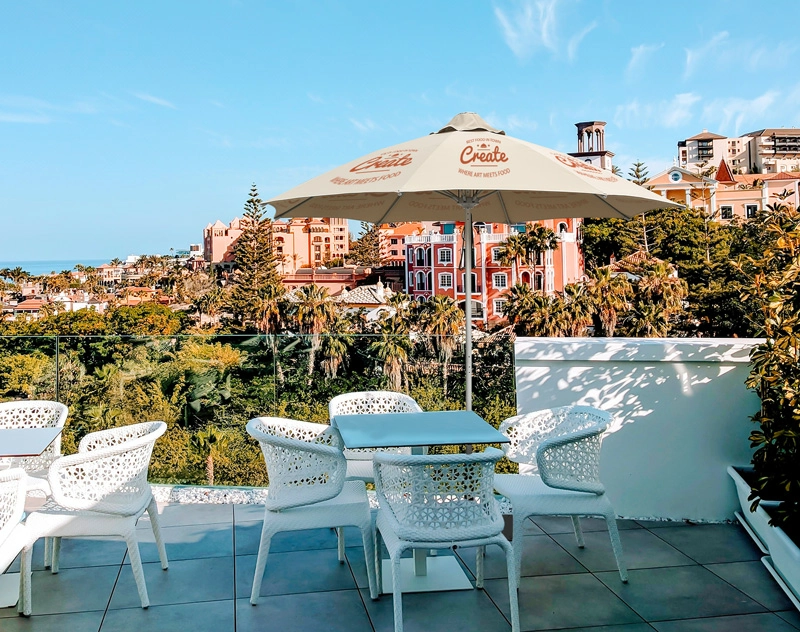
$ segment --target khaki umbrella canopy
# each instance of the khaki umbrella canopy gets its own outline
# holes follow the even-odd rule
[[[371,153],[334,169],[268,201],[276,210],[276,219],[291,217],[336,217],[375,223],[413,221],[465,221],[465,226],[471,226],[473,221],[513,224],[564,217],[630,218],[648,211],[674,205],[663,198],[611,173],[563,153],[511,137],[489,125],[476,113],[461,113],[438,132]],[[472,392],[472,309],[466,309],[466,405],[471,410]],[[466,252],[472,248],[472,230],[464,230]],[[471,274],[465,274],[465,296],[471,297]]]

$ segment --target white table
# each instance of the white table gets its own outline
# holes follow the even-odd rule
[[[28,457],[41,455],[63,431],[61,427],[44,427],[42,428],[24,428],[0,429],[0,457]]]
[[[24,457],[37,456],[43,453],[64,430],[60,427],[45,427],[43,428],[24,428],[0,429],[0,457]],[[19,596],[19,573],[5,573],[0,576],[0,607],[11,607],[17,603]]]
[[[422,454],[425,447],[443,445],[465,445],[511,442],[507,438],[472,411],[459,410],[412,413],[393,413],[350,415],[336,415],[330,423],[338,429],[347,448],[372,448],[411,447],[414,454]],[[414,559],[401,559],[401,579],[403,592],[418,592],[472,589],[472,585],[454,556],[427,556],[427,551],[414,549]],[[391,570],[389,560],[384,560],[382,593],[391,593]]]

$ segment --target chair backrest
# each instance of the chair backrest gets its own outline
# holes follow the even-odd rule
[[[329,402],[329,414],[331,421],[337,415],[418,412],[422,412],[422,409],[413,398],[405,394],[392,391],[365,391],[348,393],[336,396]],[[371,460],[376,448],[357,448],[344,450],[346,458],[353,460]],[[395,453],[411,453],[408,448],[389,448],[380,450]]]
[[[0,403],[0,428],[7,429],[28,428],[59,427],[63,428],[68,415],[68,406],[55,401],[41,400],[19,400]],[[61,455],[61,439],[60,435],[38,456],[0,459],[3,464],[21,468],[28,472],[46,469],[54,459]]]
[[[546,440],[588,430],[597,430],[604,431],[611,423],[611,414],[596,408],[587,406],[565,406],[541,410],[512,417],[501,423],[499,431],[510,439],[510,444],[503,444],[502,448],[509,460],[529,466],[526,473],[534,473],[538,472],[537,451],[540,445]],[[598,449],[603,436],[601,432],[596,439]]]
[[[20,468],[0,471],[0,549],[13,529],[19,524],[23,517],[26,494],[26,472]],[[6,569],[0,567],[0,572]]]
[[[261,417],[250,420],[246,427],[248,433],[259,442],[264,457],[269,479],[268,495],[265,504],[266,508],[273,511],[314,504],[335,497],[342,491],[346,474],[346,460],[343,454],[341,437],[336,429],[326,425],[275,417]]]
[[[496,448],[487,448],[483,453],[435,455],[402,455],[379,452],[374,456],[375,484],[380,506],[400,538],[411,541],[430,542],[452,542],[489,537],[499,534],[503,528],[503,519],[494,494],[494,471],[496,463],[504,454]]]
[[[146,477],[155,441],[166,431],[167,425],[161,421],[153,421],[114,428],[86,435],[79,445],[79,453],[58,458],[50,467],[48,476],[54,500],[61,505],[73,509],[132,516],[146,506],[152,497],[152,492]]]

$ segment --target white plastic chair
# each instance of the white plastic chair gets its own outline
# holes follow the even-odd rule
[[[52,573],[58,573],[61,537],[119,536],[125,540],[132,569],[143,608],[150,606],[136,534],[136,521],[146,510],[149,515],[162,567],[167,571],[168,561],[159,523],[157,506],[147,479],[147,474],[154,443],[166,430],[166,423],[155,421],[120,427],[86,435],[80,443],[78,453],[58,458],[49,468],[48,479],[53,495],[41,508],[27,517],[26,525],[34,537],[54,537],[52,560]],[[22,556],[22,574],[23,588],[19,611],[28,616],[31,610],[30,588],[32,540]]]
[[[499,449],[487,448],[485,452],[472,454],[424,455],[406,455],[378,453],[374,457],[375,483],[380,506],[377,517],[376,572],[379,583],[381,574],[380,541],[382,537],[389,552],[392,569],[395,632],[402,632],[403,628],[400,564],[401,554],[408,549],[446,549],[455,546],[478,547],[476,559],[476,587],[482,588],[484,579],[484,547],[494,543],[503,548],[507,558],[510,607],[513,632],[520,630],[516,579],[511,545],[502,533],[504,523],[493,490],[495,464],[503,455]]]
[[[584,406],[567,406],[538,411],[509,418],[501,424],[499,430],[511,440],[510,444],[504,444],[503,449],[509,459],[522,465],[520,474],[500,474],[495,477],[495,489],[511,502],[513,510],[513,544],[516,576],[519,583],[523,543],[523,521],[530,517],[540,515],[571,516],[578,547],[584,548],[584,539],[580,524],[580,516],[601,516],[605,519],[621,580],[627,582],[627,573],[616,521],[616,515],[599,478],[600,452],[603,436],[611,421],[611,414],[595,408]]]
[[[329,402],[329,415],[331,420],[338,415],[373,414],[413,412],[422,412],[421,408],[414,399],[405,394],[391,391],[364,391],[343,394],[335,397]],[[345,449],[344,454],[347,461],[347,480],[362,480],[366,482],[374,482],[372,459],[378,448],[360,448],[358,449]],[[379,448],[383,452],[411,454],[410,448]]]
[[[68,415],[68,407],[60,402],[41,400],[19,400],[0,403],[0,428],[9,429],[54,427],[63,428]],[[37,491],[46,496],[51,493],[47,480],[47,472],[51,463],[61,455],[61,436],[59,435],[45,450],[41,455],[30,457],[10,457],[0,458],[0,469],[9,468],[22,468],[27,473],[26,484],[28,491]]]
[[[361,530],[371,598],[377,599],[378,595],[374,569],[374,535],[365,485],[363,481],[345,481],[346,461],[343,454],[341,437],[336,429],[326,425],[273,417],[263,417],[249,420],[246,431],[259,442],[265,461],[269,478],[269,485],[250,603],[255,606],[258,600],[272,537],[279,532],[353,525]]]
[[[24,507],[26,495],[26,472],[20,468],[0,471],[0,575],[9,567],[16,557],[30,542],[29,531],[21,521],[24,515]]]

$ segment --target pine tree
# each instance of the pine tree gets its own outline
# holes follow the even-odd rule
[[[245,211],[242,220],[243,232],[236,243],[234,251],[236,278],[230,299],[230,307],[236,319],[244,325],[253,324],[259,331],[272,332],[278,325],[278,314],[277,303],[285,291],[278,272],[278,263],[272,247],[272,221],[264,215],[266,205],[259,197],[255,183],[251,188],[249,197],[244,206]]]
[[[351,244],[349,259],[354,264],[366,267],[378,267],[382,265],[381,241],[381,236],[377,224],[370,224],[362,221],[361,226],[363,232],[360,238]]]

